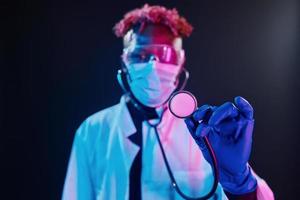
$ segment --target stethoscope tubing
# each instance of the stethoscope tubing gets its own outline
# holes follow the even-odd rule
[[[160,123],[162,118],[165,111],[166,110],[164,110],[158,123],[154,124],[151,124],[148,120],[147,122],[150,126],[154,128],[156,137],[157,137],[158,142],[163,158],[168,173],[172,183],[172,186],[181,197],[187,200],[206,200],[214,196],[215,193],[217,189],[219,180],[219,176],[218,165],[216,157],[212,147],[207,137],[205,136],[199,139],[202,139],[205,146],[204,148],[208,148],[207,149],[212,160],[213,165],[212,166],[214,176],[214,180],[213,185],[211,189],[206,195],[199,197],[192,197],[185,194],[179,187],[172,171],[166,155],[158,133],[157,127]]]

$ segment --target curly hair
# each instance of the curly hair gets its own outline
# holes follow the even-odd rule
[[[177,37],[189,37],[192,32],[193,28],[187,21],[184,17],[179,16],[178,12],[175,8],[171,9],[168,9],[162,6],[150,6],[146,3],[142,8],[138,8],[131,11],[125,14],[123,19],[116,24],[113,29],[116,36],[119,37],[124,37],[128,31],[136,26],[140,25],[144,26],[145,23],[161,24],[169,27],[173,34]]]

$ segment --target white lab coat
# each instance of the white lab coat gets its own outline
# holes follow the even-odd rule
[[[75,136],[65,181],[62,199],[67,200],[127,200],[129,195],[129,172],[134,159],[140,147],[133,143],[128,137],[136,132],[136,129],[127,108],[124,95],[119,104],[113,106],[103,110],[87,118],[78,129]],[[158,127],[159,134],[172,170],[180,188],[187,194],[194,196],[205,195],[210,189],[213,182],[213,176],[211,168],[204,158],[199,148],[190,135],[183,120],[173,117],[169,111],[166,111],[164,115],[161,123]],[[142,167],[142,198],[145,200],[151,200],[182,199],[172,187],[158,144],[154,130],[145,121],[142,126],[143,138]],[[258,177],[258,200],[270,200],[274,199],[272,192],[265,182]],[[219,185],[214,199],[227,199],[220,184]]]

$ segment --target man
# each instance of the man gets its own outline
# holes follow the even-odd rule
[[[254,173],[248,164],[251,149],[253,125],[253,109],[249,103],[241,97],[236,97],[234,103],[228,102],[218,107],[206,105],[200,107],[191,117],[184,120],[174,117],[169,110],[167,102],[172,93],[182,85],[179,77],[185,73],[183,66],[185,58],[182,46],[182,37],[188,37],[192,31],[192,27],[184,18],[180,17],[175,9],[169,10],[160,6],[150,6],[146,5],[140,9],[136,9],[128,13],[124,17],[114,28],[116,36],[123,37],[124,50],[122,57],[123,66],[118,76],[118,80],[125,92],[119,104],[103,110],[91,116],[84,121],[76,132],[63,192],[63,199],[156,199],[184,199],[173,187],[177,186],[184,194],[190,197],[197,197],[207,195],[213,186],[212,158],[209,154],[208,147],[202,143],[205,136],[210,143],[218,163],[219,183],[216,190],[209,199],[251,199],[267,200],[274,199],[272,192],[265,182]],[[171,181],[164,158],[164,153],[175,179],[177,184]],[[161,143],[164,152],[160,148]]]

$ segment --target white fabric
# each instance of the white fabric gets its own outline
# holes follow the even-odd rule
[[[127,137],[136,132],[136,130],[125,103],[125,99],[123,96],[119,104],[103,110],[91,116],[84,121],[77,131],[75,137],[66,177],[62,199],[65,200],[90,200],[94,199],[101,200],[127,200],[129,193],[129,171],[132,163],[139,149],[139,147],[130,141]],[[189,133],[183,120],[173,117],[169,111],[166,111],[161,124],[157,127],[171,167],[179,186],[186,194],[198,196],[206,193],[210,190],[213,180],[212,172],[210,167],[203,157],[200,150]],[[143,130],[143,145],[142,191],[142,196],[144,200],[151,200],[182,199],[171,186],[171,182],[167,173],[153,128],[150,128],[145,121],[142,128]],[[258,177],[258,200],[270,200],[274,199],[272,191],[263,180]],[[220,184],[217,191],[217,199],[227,199]]]

